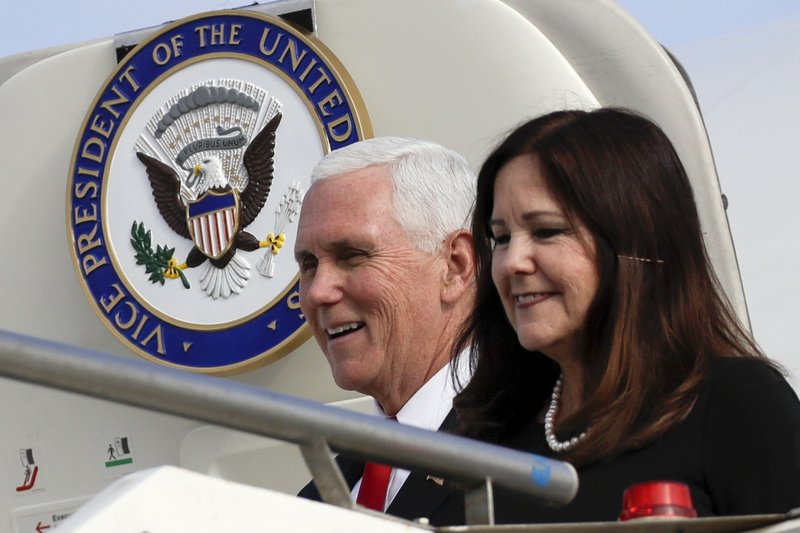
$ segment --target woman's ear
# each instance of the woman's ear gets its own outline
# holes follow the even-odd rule
[[[472,235],[467,231],[462,229],[452,233],[445,242],[442,249],[446,267],[445,275],[442,290],[442,301],[446,303],[456,303],[466,292],[470,292],[474,289],[476,265]]]

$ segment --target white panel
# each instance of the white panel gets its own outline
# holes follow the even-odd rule
[[[157,465],[178,464],[180,446],[184,435],[199,425],[195,422],[10,380],[0,378],[0,404],[2,408],[3,430],[0,434],[0,478],[5,486],[0,487],[0,531],[10,531],[11,525],[30,517],[52,517],[75,509],[81,503],[124,475]],[[33,461],[30,465],[22,462],[20,453],[29,450]],[[128,453],[114,441],[126,438]],[[113,458],[109,453],[109,446],[114,446]]]
[[[476,167],[493,145],[510,129],[527,117],[560,107],[596,107],[596,99],[554,46],[522,16],[497,0],[407,0],[400,2],[388,0],[316,0],[318,36],[340,59],[353,77],[367,105],[376,135],[404,135],[434,140],[463,154]]]
[[[171,467],[163,467],[135,475],[117,482],[58,526],[59,532],[104,533],[110,532],[137,533],[145,531],[210,533],[242,531],[314,532],[345,533],[360,532],[409,533],[431,529],[414,526],[411,522],[389,519],[384,515],[366,511],[355,512],[258,488],[224,481]]]

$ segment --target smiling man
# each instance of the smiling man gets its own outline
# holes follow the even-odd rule
[[[454,346],[462,324],[473,308],[475,264],[471,236],[468,229],[475,189],[475,176],[462,156],[437,144],[414,139],[383,137],[357,143],[328,154],[314,169],[299,219],[295,255],[300,268],[300,305],[340,387],[372,396],[379,415],[395,418],[398,422],[432,430],[452,428],[455,422],[451,407],[455,389],[451,379],[450,356],[463,347]],[[463,524],[463,503],[447,484],[429,476],[396,469],[390,472],[388,490],[373,505],[361,493],[365,464],[339,457],[339,463],[358,503],[408,519],[427,517],[433,525]],[[299,495],[320,499],[312,482]],[[459,372],[463,384],[465,372]]]

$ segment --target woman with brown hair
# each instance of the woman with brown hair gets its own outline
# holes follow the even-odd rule
[[[515,130],[491,153],[479,172],[476,207],[472,226],[478,262],[477,305],[461,336],[472,343],[473,378],[454,402],[465,435],[572,462],[579,472],[580,488],[574,502],[561,509],[545,507],[499,491],[496,496],[496,521],[520,523],[615,520],[620,512],[624,488],[641,481],[672,480],[688,484],[698,515],[781,513],[800,505],[800,403],[777,365],[769,361],[739,322],[721,291],[706,253],[691,186],[676,152],[664,133],[654,123],[625,110],[603,109],[592,111],[560,111],[529,121]]]

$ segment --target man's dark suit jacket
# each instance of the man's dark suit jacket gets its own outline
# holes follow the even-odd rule
[[[464,507],[464,493],[446,481],[441,485],[428,478],[427,474],[412,471],[387,509],[387,514],[411,520],[423,517],[428,518],[431,525],[438,526],[461,525],[465,524]],[[336,460],[351,491],[356,482],[362,477],[365,461],[351,459],[340,455]],[[321,497],[312,479],[298,494],[299,497],[321,501]],[[446,430],[455,427],[455,412],[451,410],[439,430]]]

